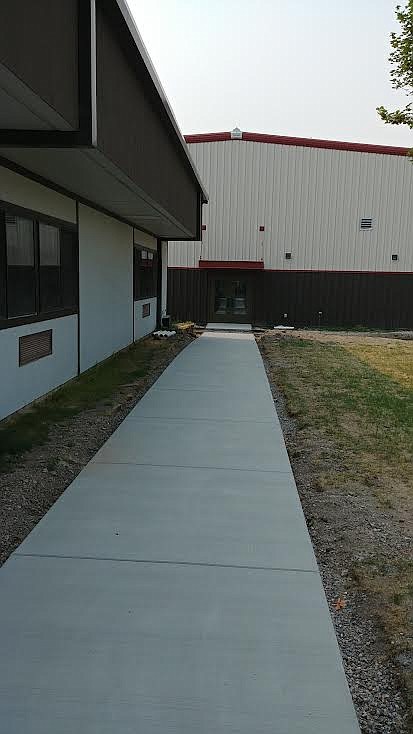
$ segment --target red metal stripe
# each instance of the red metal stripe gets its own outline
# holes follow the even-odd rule
[[[294,269],[280,269],[264,268],[263,265],[256,265],[251,268],[243,268],[239,261],[234,261],[233,264],[228,265],[228,261],[213,261],[217,265],[201,265],[201,263],[206,263],[209,261],[198,261],[200,262],[199,266],[168,266],[168,270],[192,270],[205,269],[209,267],[212,269],[224,269],[228,268],[237,269],[256,269],[265,272],[296,273],[327,273],[350,274],[368,274],[375,275],[379,274],[388,275],[413,275],[413,271],[382,271],[378,270],[374,271],[364,270],[340,270]]]
[[[255,269],[264,270],[264,263],[261,261],[219,261],[199,260],[199,269],[236,269],[241,270],[247,269],[251,270],[252,269],[257,270]]]
[[[327,149],[392,155],[399,156],[405,156],[409,153],[409,148],[340,141],[311,138],[305,138],[264,134],[259,133],[243,132],[242,137],[242,141],[262,142],[260,143]],[[187,135],[185,137],[186,143],[198,143],[213,142],[233,140],[230,132],[219,132],[217,133],[211,133]]]
[[[184,136],[187,143],[210,142],[215,142],[222,141],[231,140],[231,136],[230,132],[218,132],[216,133],[208,133],[188,135]]]

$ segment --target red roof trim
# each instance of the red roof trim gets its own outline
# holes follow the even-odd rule
[[[270,144],[327,149],[392,155],[399,156],[407,156],[409,148],[340,141],[274,135],[246,132],[242,132],[242,139],[231,139],[231,132],[219,132],[217,133],[209,133],[188,135],[184,136],[187,143],[200,143],[226,141],[232,140],[236,142],[248,141],[265,143]]]
[[[265,268],[256,266],[252,268],[262,270],[265,272],[274,272],[287,274],[290,273],[305,273],[332,274],[330,273],[345,275],[349,274],[354,275],[413,275],[413,271],[404,271],[356,270],[334,270],[304,269],[285,269]],[[199,261],[199,266],[168,266],[168,270],[193,270],[204,269],[208,267],[212,269],[224,269],[228,268],[239,269],[249,269],[242,267],[241,261],[234,261],[233,264],[228,261]],[[202,265],[200,264],[208,262],[218,263],[215,265]]]
[[[199,268],[204,269],[221,269],[258,270],[256,269],[262,270],[264,269],[264,265],[263,261],[223,261],[199,260]]]

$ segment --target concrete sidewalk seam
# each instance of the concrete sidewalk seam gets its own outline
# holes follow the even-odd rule
[[[227,471],[248,472],[254,473],[259,472],[267,474],[283,474],[287,476],[293,476],[291,470],[287,470],[283,471],[279,470],[270,470],[250,468],[229,467],[209,466],[178,465],[166,464],[155,464],[138,462],[124,461],[102,461],[94,459],[89,463],[93,464],[108,465],[120,465],[143,466],[150,466],[160,468],[173,468],[211,470]]]
[[[177,561],[154,559],[143,559],[123,558],[96,556],[83,556],[59,554],[23,553],[16,551],[12,554],[12,557],[46,558],[70,560],[78,560],[127,563],[144,564],[149,565],[153,564],[179,566],[201,567],[231,569],[242,570],[299,573],[307,573],[318,574],[318,569],[312,569],[291,568],[262,566],[255,566],[206,562]]]
[[[197,422],[229,423],[241,423],[239,422],[247,423],[270,424],[274,425],[274,417],[258,419],[245,417],[245,418],[191,418],[176,418],[168,416],[152,416],[146,415],[138,416],[126,415],[125,421],[159,420],[164,421],[174,421]]]

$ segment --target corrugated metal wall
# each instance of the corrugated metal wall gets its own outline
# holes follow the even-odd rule
[[[300,271],[259,271],[251,274],[254,284],[254,292],[251,305],[251,321],[256,324],[271,324],[284,323],[308,326],[362,326],[386,328],[413,328],[413,274],[402,274]],[[214,319],[208,297],[208,281],[219,276],[222,271],[216,270],[210,272],[200,269],[170,269],[168,276],[168,312],[179,320],[191,319],[199,323]],[[241,279],[244,273],[238,271]]]
[[[190,151],[210,196],[210,203],[203,208],[203,222],[207,226],[202,243],[169,243],[169,267],[197,267],[199,260],[264,260],[265,269],[288,270],[325,270],[403,272],[413,272],[413,164],[405,157],[380,154],[230,140],[190,144]],[[361,217],[374,218],[372,231],[360,231]],[[292,252],[291,260],[286,260],[285,252]],[[391,260],[393,253],[398,255],[398,261]],[[259,231],[260,224],[266,228],[264,232]]]

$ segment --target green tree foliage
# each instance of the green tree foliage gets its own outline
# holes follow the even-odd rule
[[[390,73],[393,88],[403,90],[408,97],[413,97],[413,0],[409,0],[404,8],[400,6],[396,6],[396,16],[401,28],[401,32],[397,34],[393,32],[391,35],[391,41],[392,51],[388,59],[393,67]],[[413,102],[409,102],[404,109],[398,109],[392,112],[388,111],[383,105],[377,108],[380,117],[385,123],[397,125],[405,124],[413,129]]]

